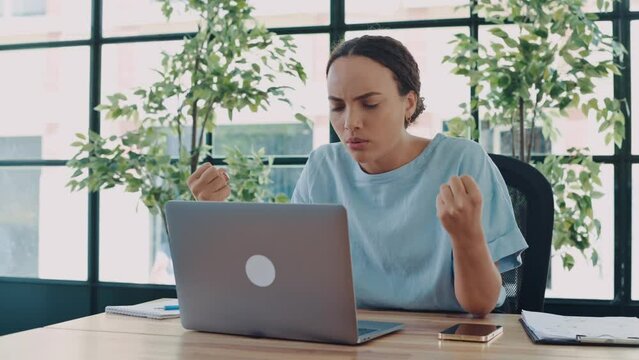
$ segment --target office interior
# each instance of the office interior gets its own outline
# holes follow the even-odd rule
[[[95,107],[110,102],[114,93],[132,94],[133,89],[153,84],[162,65],[163,53],[177,53],[185,40],[197,32],[198,15],[182,11],[181,1],[170,1],[174,8],[169,22],[164,18],[161,2],[148,0],[0,0],[0,199],[0,335],[6,335],[103,312],[107,305],[130,304],[176,296],[169,244],[160,215],[150,213],[137,192],[128,192],[120,185],[98,191],[73,190],[67,185],[76,171],[67,164],[77,152],[77,133],[119,137],[136,126],[134,119],[110,120]],[[268,191],[289,198],[311,151],[339,139],[330,126],[326,93],[326,66],[333,44],[362,35],[388,35],[401,41],[413,54],[419,64],[426,110],[408,132],[429,138],[450,130],[449,121],[464,112],[459,105],[482,96],[463,74],[453,74],[454,65],[442,60],[453,53],[455,34],[464,34],[481,42],[489,42],[494,26],[516,35],[512,24],[495,25],[470,10],[465,0],[404,0],[382,1],[352,0],[249,0],[255,18],[278,36],[290,36],[297,47],[294,58],[304,66],[307,81],[282,77],[281,84],[294,88],[285,95],[292,105],[274,101],[268,110],[246,108],[229,117],[225,111],[216,110],[216,128],[204,136],[213,163],[221,166],[233,145],[247,156],[261,147],[273,160]],[[639,232],[635,228],[639,214],[639,193],[633,186],[639,183],[639,101],[639,0],[620,0],[599,5],[597,0],[584,0],[583,12],[596,15],[599,28],[625,48],[623,58],[614,58],[620,72],[595,81],[591,99],[618,99],[623,120],[620,143],[605,140],[605,133],[595,116],[570,107],[550,121],[558,132],[554,139],[545,136],[541,121],[537,124],[530,162],[542,163],[550,155],[564,160],[574,155],[570,148],[586,148],[599,168],[598,194],[591,199],[592,217],[599,223],[588,230],[585,249],[553,243],[545,286],[544,311],[553,314],[595,316],[639,316]],[[480,143],[488,153],[513,156],[511,129],[489,124],[481,110],[470,113],[477,129],[469,138]],[[176,156],[177,136],[168,140],[169,153]],[[300,111],[312,122],[309,126],[294,116]]]

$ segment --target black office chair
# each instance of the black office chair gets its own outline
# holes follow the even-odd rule
[[[496,164],[508,187],[512,202],[516,221],[529,247],[522,255],[523,266],[502,274],[502,279],[506,292],[507,297],[504,303],[496,312],[519,313],[522,309],[533,311],[543,311],[544,299],[550,259],[554,214],[554,205],[552,188],[546,178],[536,169],[530,165],[514,158],[490,153],[491,160]]]

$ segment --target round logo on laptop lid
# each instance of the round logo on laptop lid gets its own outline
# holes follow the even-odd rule
[[[252,255],[247,261],[245,267],[246,274],[251,283],[259,287],[268,287],[274,282],[276,274],[274,265],[273,265],[272,261],[265,256],[261,255]]]

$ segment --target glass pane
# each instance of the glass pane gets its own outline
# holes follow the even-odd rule
[[[283,154],[306,155],[313,149],[314,139],[314,131],[303,124],[299,123],[284,123],[280,124],[250,124],[236,125],[227,124],[216,127],[213,142],[214,146],[213,153],[217,156],[222,156],[227,153],[227,147],[238,147],[244,153],[250,153],[263,147],[268,154]],[[324,134],[327,136],[317,139],[316,145],[328,143],[329,139],[329,134]]]
[[[629,52],[630,50],[631,68],[631,85],[632,103],[631,107],[632,123],[632,152],[635,154],[639,152],[639,40],[639,21],[631,21],[631,38],[636,40],[631,42]]]
[[[593,246],[597,251],[599,256],[598,264],[593,267],[590,257],[586,258],[577,251],[568,251],[575,258],[575,265],[570,271],[563,268],[561,257],[556,251],[552,250],[550,276],[547,285],[546,298],[602,299],[612,299],[614,291],[614,197],[613,165],[603,164],[601,168],[602,191],[604,195],[601,199],[593,199],[593,207],[594,217],[600,220],[602,225],[600,239],[592,242]]]
[[[102,103],[108,103],[107,97],[117,92],[123,93],[130,98],[138,98],[131,95],[137,87],[148,88],[151,84],[160,79],[155,69],[161,69],[162,52],[175,53],[180,50],[182,41],[165,41],[163,42],[150,42],[104,45],[102,53],[102,69],[101,86]],[[105,119],[103,113],[101,125],[101,132],[104,136],[115,135],[120,135],[132,129],[133,122],[125,120],[121,118],[115,121]],[[141,111],[140,118],[144,115]]]
[[[630,0],[630,10],[635,11],[639,11],[639,0]]]
[[[100,192],[100,277],[100,281],[147,283],[161,283],[150,278],[154,234],[161,235],[161,225],[158,229],[154,226],[156,222],[142,202],[138,200],[140,194],[134,193],[124,193],[123,188],[119,187]]]
[[[554,141],[542,139],[541,126],[536,126],[533,154],[566,154],[568,149],[572,147],[584,148],[589,147],[591,154],[608,155],[613,153],[613,144],[605,145],[604,136],[598,133],[598,124],[592,111],[587,118],[578,108],[567,108],[568,117],[564,117],[558,114],[554,121],[555,125],[559,132],[558,138]],[[509,128],[490,127],[486,124],[482,124],[481,128],[480,141],[487,151],[499,154],[511,154],[512,148],[512,136]],[[593,94],[589,96],[582,96],[582,101],[587,101],[593,97],[600,99],[607,97],[613,97],[613,77],[593,80],[595,86]],[[495,41],[496,37],[488,32],[493,26],[481,26],[479,30],[480,43],[486,46],[491,42],[501,43],[501,40]],[[513,24],[500,27],[512,37],[518,37],[517,29]],[[605,34],[612,34],[611,22],[598,22],[599,27]],[[567,73],[567,65],[561,60],[557,66],[563,74]],[[588,58],[591,61],[600,61],[604,59],[602,54],[596,54]],[[484,110],[480,108],[480,120],[484,115]],[[528,132],[526,132],[528,141]]]
[[[271,177],[272,183],[269,188],[273,194],[284,194],[290,199],[298,179],[302,172],[303,166],[277,166],[272,169],[270,179]]]
[[[166,284],[171,284],[175,283],[167,238],[158,217],[151,216],[146,207],[138,200],[139,194],[125,193],[120,187],[101,192],[100,209],[100,281]],[[273,168],[270,178],[273,182],[270,186],[271,191],[275,194],[283,193],[290,198],[296,183],[302,171],[303,166],[282,166]]]
[[[91,1],[83,0],[50,1],[40,0],[13,0],[0,2],[0,44],[21,43],[64,40],[85,39],[90,37],[91,7]]]
[[[608,12],[612,11],[612,6],[613,0],[604,0],[607,2],[604,7],[601,11],[597,6],[597,0],[585,0],[584,3],[583,10],[586,12]]]
[[[172,278],[163,277],[152,270],[156,252],[154,249],[162,244],[166,244],[166,237],[162,238],[163,227],[159,217],[152,216],[139,198],[139,193],[125,193],[121,187],[101,192],[100,203],[100,281],[144,283],[174,283]],[[108,102],[106,97],[116,92],[121,92],[129,96],[136,87],[148,87],[160,77],[153,69],[161,69],[161,51],[176,53],[181,47],[181,41],[136,43],[104,45],[102,56],[102,102]],[[120,135],[136,126],[131,122],[121,119],[114,121],[102,119],[101,130],[103,136]],[[158,258],[158,263],[162,262],[162,258]]]
[[[469,16],[469,7],[458,9],[457,7],[468,4],[469,0],[393,0],[379,1],[357,0],[345,0],[345,11],[346,23],[359,23],[376,22],[397,21],[452,18],[461,18]]]
[[[251,146],[256,150],[263,146],[268,154],[281,155],[306,155],[313,149],[329,142],[328,102],[326,88],[326,75],[325,71],[329,53],[329,37],[326,33],[317,35],[294,35],[294,41],[297,46],[296,59],[301,62],[304,67],[308,77],[306,85],[287,75],[276,77],[280,80],[276,82],[278,86],[290,86],[295,89],[289,91],[287,97],[293,105],[292,107],[285,103],[272,99],[268,111],[260,110],[254,113],[247,109],[233,115],[233,121],[229,120],[226,111],[218,111],[216,115],[220,126],[216,130],[214,142],[215,146],[215,155],[225,154],[224,145],[239,145],[242,150],[250,151]],[[301,112],[313,121],[312,130],[296,120],[294,116],[296,112]],[[225,134],[235,134],[231,139]]]
[[[88,129],[89,101],[89,83],[88,48],[84,47],[11,51],[2,51],[0,58],[0,92],[2,96],[3,121],[10,121],[12,125],[0,127],[0,159],[69,159],[75,152],[75,148],[70,146],[78,132],[86,133]]]
[[[71,171],[65,167],[0,167],[0,233],[0,276],[74,280],[87,280],[87,195],[85,191],[71,193],[65,186],[71,175]]]
[[[248,3],[255,7],[254,16],[268,27],[272,28],[279,27],[303,26],[326,25],[330,24],[330,0],[317,0],[309,1],[287,0],[249,0]]]
[[[287,76],[281,76],[278,86],[288,85],[296,89],[288,91],[288,98],[294,107],[273,99],[268,111],[261,110],[254,113],[247,109],[234,114],[232,122],[225,111],[217,111],[217,127],[214,141],[216,156],[222,156],[226,145],[236,145],[248,153],[252,147],[256,150],[263,146],[269,154],[286,155],[306,155],[313,149],[329,141],[328,106],[326,95],[325,67],[328,60],[329,48],[329,37],[325,34],[320,35],[298,35],[293,38],[298,47],[296,58],[304,65],[308,78],[305,85]],[[160,69],[162,51],[173,53],[180,49],[181,41],[104,45],[103,51],[102,101],[107,102],[107,96],[117,92],[131,94],[134,88],[140,86],[145,87],[158,80],[158,75],[153,69]],[[102,135],[119,135],[131,129],[132,122],[120,119],[116,121],[102,120]],[[302,112],[314,122],[312,131],[294,118],[296,112]],[[172,152],[177,157],[177,144]],[[186,139],[191,135],[185,134]]]
[[[457,33],[468,33],[468,29],[464,27],[450,27],[452,28],[426,29],[387,30],[347,32],[345,38],[350,39],[366,34],[390,36],[402,42],[413,55],[418,64],[422,84],[420,94],[424,98],[425,110],[417,119],[415,123],[408,128],[409,133],[419,136],[431,138],[444,130],[444,121],[461,114],[461,110],[458,105],[463,102],[469,102],[470,91],[465,78],[451,73],[452,66],[441,62],[444,55],[450,53],[453,48],[449,43]]]
[[[172,33],[193,32],[197,30],[197,23],[198,15],[191,13],[185,13],[183,4],[179,3],[174,3],[174,10],[168,23],[162,12],[160,1],[139,1],[117,0],[109,0],[103,2],[103,33],[105,37],[157,34]]]
[[[639,165],[633,163],[632,170],[632,228],[632,245],[631,243],[632,251],[631,266],[632,272],[631,277],[632,281],[631,286],[631,296],[632,300],[639,300],[639,224],[639,200]]]
[[[110,0],[103,3],[104,14],[103,27],[105,37],[171,33],[192,32],[197,31],[197,23],[199,16],[191,12],[185,12],[182,4],[176,4],[170,20],[168,23],[161,11],[161,3],[153,1],[142,1]],[[264,0],[248,0],[255,9],[253,15],[257,20],[262,22],[268,27],[308,26],[329,24],[329,0],[313,1],[280,0],[276,1]],[[122,11],[125,7],[128,11]]]

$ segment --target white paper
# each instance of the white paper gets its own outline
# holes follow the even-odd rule
[[[106,313],[143,317],[155,319],[159,319],[176,318],[180,316],[179,310],[164,310],[164,306],[169,305],[177,305],[178,303],[177,299],[165,298],[167,299],[161,299],[135,305],[121,306],[108,306],[104,309]]]
[[[555,339],[576,339],[577,334],[589,337],[614,338],[639,338],[639,318],[631,317],[587,317],[565,316],[536,312],[522,310],[522,317],[526,324],[539,338],[546,339],[550,338]]]

